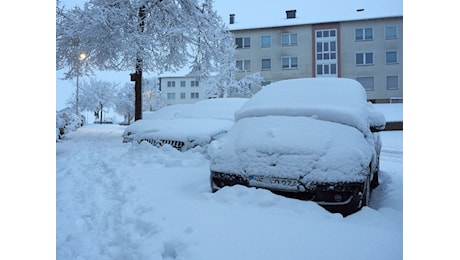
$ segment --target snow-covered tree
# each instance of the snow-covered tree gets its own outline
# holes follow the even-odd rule
[[[218,58],[216,66],[217,70],[214,76],[206,78],[203,83],[205,87],[205,93],[207,97],[212,98],[218,97],[221,98],[238,96],[247,97],[251,97],[253,93],[252,89],[256,87],[260,87],[263,78],[259,72],[247,75],[239,80],[238,81],[236,75],[238,71],[236,64],[236,47],[233,41],[229,42],[228,41],[223,43],[224,44],[220,47],[226,51]]]
[[[91,69],[92,62],[86,62],[88,58],[88,52],[89,48],[83,41],[83,34],[86,32],[77,28],[85,28],[83,17],[84,17],[83,10],[77,7],[67,10],[60,6],[60,1],[57,1],[56,10],[56,70],[66,68],[67,70],[64,74],[64,79],[73,79],[83,75],[87,75],[93,72],[92,67]]]
[[[131,83],[124,83],[126,84],[117,91],[115,101],[114,99],[115,110],[118,114],[123,116],[127,124],[130,124],[130,121],[133,119],[134,115],[134,89]]]
[[[220,16],[213,10],[213,0],[115,0],[111,1],[103,0],[90,0],[85,3],[83,8],[74,8],[68,11],[57,12],[56,41],[56,51],[57,69],[70,67],[69,74],[70,76],[75,63],[75,56],[83,50],[87,55],[87,64],[101,70],[113,70],[118,71],[133,70],[130,80],[135,81],[135,120],[142,118],[142,72],[155,72],[159,74],[165,71],[173,72],[191,64],[191,72],[195,77],[200,78],[208,76],[214,67],[217,58],[221,56],[226,49],[220,48],[228,41],[233,41]]]
[[[262,87],[263,76],[259,73],[261,72],[257,72],[245,76],[238,81],[238,87],[231,93],[236,96],[251,97],[254,95],[254,89],[258,89]]]
[[[83,81],[80,86],[79,99],[79,106],[82,111],[90,111],[95,113],[99,119],[99,123],[103,123],[103,115],[104,109],[109,109],[114,107],[114,101],[116,97],[117,89],[117,84],[92,78],[88,81]]]
[[[125,123],[130,124],[130,122],[134,117],[134,111],[135,109],[133,99],[134,101],[134,94],[135,94],[133,85],[129,83],[125,83],[125,85],[117,91],[115,101],[114,99],[115,110],[118,114],[123,116],[125,120]],[[166,100],[161,94],[159,90],[158,80],[155,76],[151,78],[143,78],[143,111],[154,111],[166,105]]]
[[[143,103],[143,111],[154,111],[159,109],[167,104],[166,99],[159,89],[159,82],[158,78],[154,77],[150,78],[144,78],[143,81],[143,95],[142,99]]]

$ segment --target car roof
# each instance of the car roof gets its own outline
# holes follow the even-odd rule
[[[201,128],[213,130],[215,128],[210,124],[219,125],[225,125],[224,129],[226,132],[229,123],[233,124],[235,111],[241,107],[244,103],[248,101],[248,98],[217,98],[211,99],[202,100],[192,104],[177,104],[164,107],[154,112],[144,114],[147,115],[142,119],[137,121],[130,125],[125,129],[125,133],[134,132],[139,135],[154,131],[158,131],[159,128],[164,129],[176,127],[178,131],[183,131],[187,133],[193,132],[199,132],[196,127],[192,127],[193,121],[183,119],[198,119],[194,121],[204,124]],[[230,121],[223,123],[222,120]],[[185,126],[188,130],[183,130]],[[172,133],[176,131],[168,130]],[[208,124],[203,123],[208,122]]]
[[[193,104],[176,104],[172,105],[169,105],[161,108],[155,111],[147,111],[143,112],[143,119],[151,120],[152,119],[169,119],[173,118],[184,111],[186,111]]]
[[[339,123],[355,127],[363,132],[368,132],[371,124],[384,124],[385,120],[383,114],[379,114],[371,108],[367,98],[365,90],[361,84],[356,80],[345,78],[302,78],[279,81],[271,84],[264,87],[257,93],[237,111],[235,113],[235,120],[237,121],[243,118],[272,115],[303,116],[314,117],[318,119]]]
[[[247,98],[215,98],[213,99],[207,99],[199,101],[193,104],[186,109],[180,112],[177,117],[184,118],[209,118],[230,120],[233,121],[235,111],[242,107],[249,99]]]

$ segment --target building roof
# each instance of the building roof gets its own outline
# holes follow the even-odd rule
[[[253,29],[306,24],[313,24],[344,21],[360,20],[380,18],[399,17],[403,15],[403,0],[323,0],[319,1],[303,0],[233,0],[230,2],[227,0],[214,0],[214,8],[231,30]],[[287,19],[286,10],[296,10],[296,18]],[[230,14],[235,14],[234,24],[229,24]]]

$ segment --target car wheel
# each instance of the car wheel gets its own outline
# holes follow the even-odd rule
[[[360,210],[363,206],[363,204],[365,200],[364,196],[361,192],[357,192],[353,194],[352,199],[349,204],[337,206],[326,205],[322,206],[324,207],[329,211],[335,213],[340,213],[345,217],[346,217]]]
[[[373,178],[371,184],[371,188],[374,189],[379,185],[379,159],[377,162],[377,166],[375,170],[374,169]]]
[[[371,191],[371,185],[370,178],[369,176],[365,183],[363,191],[363,195],[362,199],[361,208],[365,206],[368,206],[370,201]]]
[[[371,186],[370,175],[366,180],[364,184],[363,190],[355,193],[352,200],[348,205],[342,206],[341,205],[340,213],[345,217],[354,213],[360,210],[363,206],[368,206],[370,202],[371,192]]]
[[[214,193],[218,191],[219,190],[214,183],[212,179],[212,175],[210,178],[210,184],[211,192]]]

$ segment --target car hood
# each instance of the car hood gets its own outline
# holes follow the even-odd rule
[[[238,121],[228,133],[221,139],[212,143],[207,151],[210,156],[210,167],[212,171],[234,174],[245,176],[258,175],[300,179],[304,182],[345,182],[362,181],[367,173],[370,162],[375,154],[371,140],[367,140],[361,132],[353,127],[331,122],[318,120],[313,117],[267,116],[261,117],[244,118]]]

